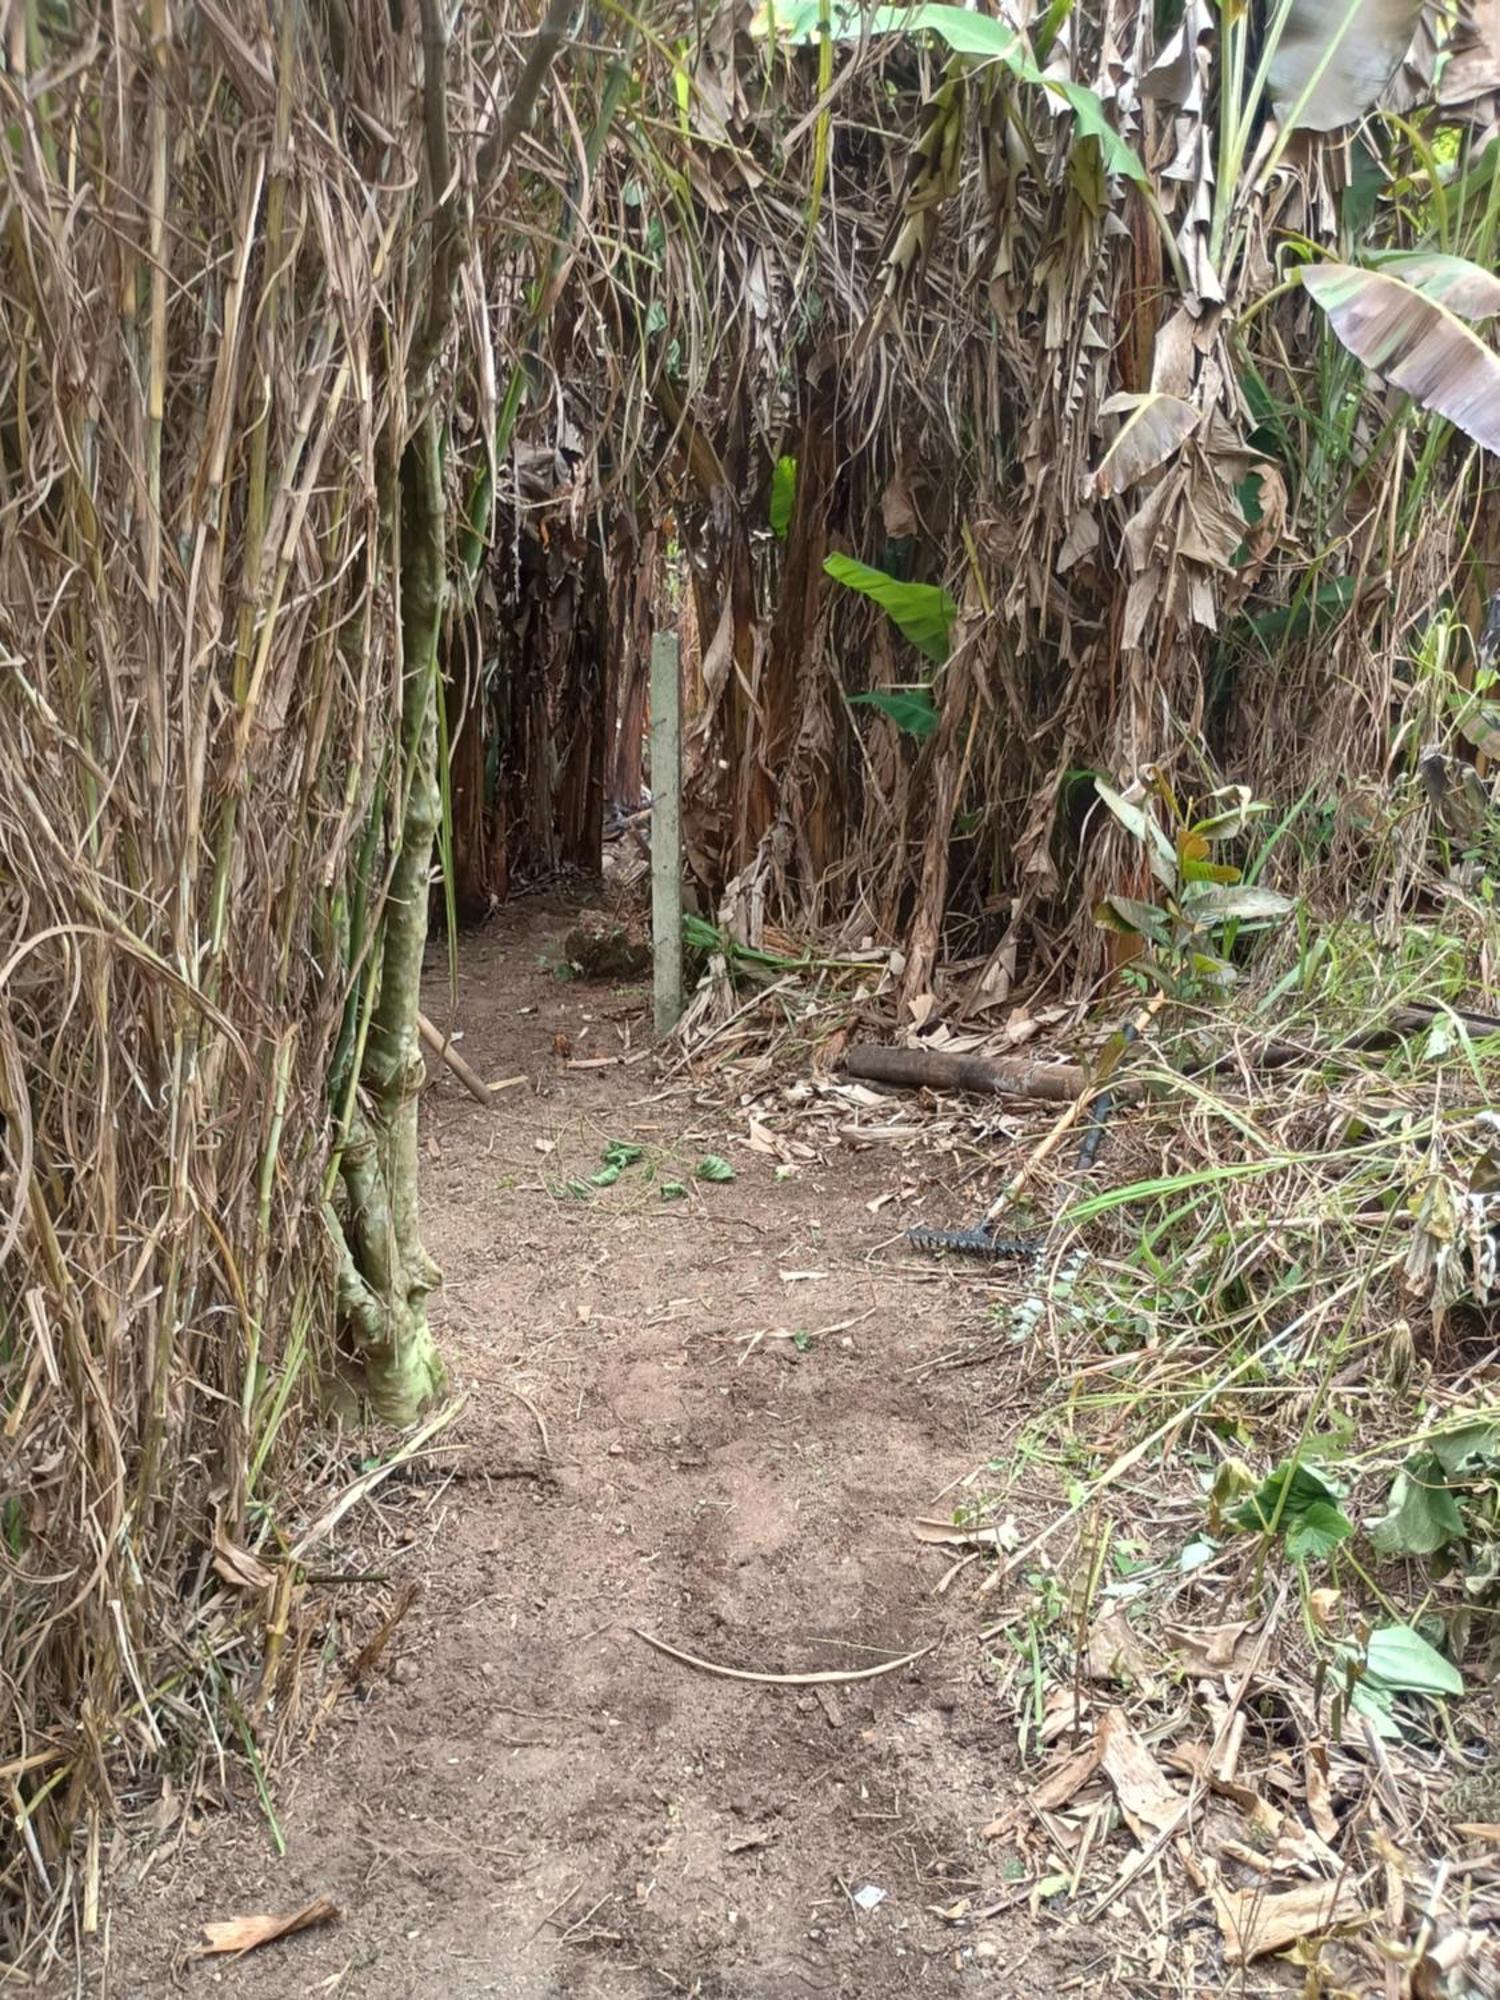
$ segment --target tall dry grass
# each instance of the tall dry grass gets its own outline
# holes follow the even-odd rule
[[[97,1911],[98,1857],[121,1779],[205,1736],[253,1748],[277,1729],[296,1649],[287,1611],[300,1584],[277,1515],[310,1383],[334,1364],[337,1154],[375,1002],[376,920],[397,859],[416,739],[403,675],[397,471],[417,425],[462,403],[482,455],[507,297],[481,273],[513,267],[525,203],[493,185],[523,124],[507,91],[537,40],[529,14],[496,6],[447,46],[444,14],[369,0],[85,0],[4,7],[0,177],[0,1516],[0,1959],[32,1968]],[[449,480],[473,480],[455,448]]]

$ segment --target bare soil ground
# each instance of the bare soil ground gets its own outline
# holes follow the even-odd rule
[[[173,1979],[266,2000],[315,1993],[384,2000],[424,1994],[617,1999],[680,1994],[766,2000],[1024,1990],[1124,1993],[1103,1940],[1016,1908],[958,1934],[933,1913],[958,1898],[1001,1899],[1017,1863],[977,1831],[1014,1793],[1014,1740],[986,1677],[973,1601],[933,1591],[951,1553],[915,1541],[910,1520],[991,1451],[1002,1388],[989,1369],[913,1373],[982,1316],[987,1290],[967,1273],[922,1281],[867,1256],[893,1224],[866,1207],[898,1171],[889,1151],[841,1152],[788,1178],[742,1144],[744,1125],[659,1082],[652,1066],[568,1067],[642,1039],[641,996],[558,978],[553,968],[574,907],[560,898],[518,902],[463,946],[456,1024],[482,1076],[528,1075],[484,1111],[444,1071],[425,1099],[427,1232],[447,1278],[434,1317],[466,1410],[431,1454],[388,1483],[349,1537],[377,1566],[422,1587],[358,1698],[347,1698],[278,1785],[282,1859],[247,1784],[227,1809],[199,1808],[179,1841],[142,1871],[138,1852],[114,1869],[107,1936],[89,1990],[143,2000]],[[324,1893],[345,1918],[231,1963],[181,1961],[204,1919],[293,1907]],[[634,1626],[718,1661],[771,1672],[861,1666],[927,1646],[921,1661],[889,1677],[814,1689],[711,1679],[649,1649]],[[587,1200],[548,1190],[594,1171],[608,1139],[642,1145],[644,1162]],[[658,1188],[714,1151],[731,1159],[737,1178],[664,1201]],[[326,1641],[346,1658],[376,1621],[366,1592]],[[440,970],[428,1001],[437,1019],[450,1014]],[[868,1884],[886,1893],[871,1911],[853,1900]]]

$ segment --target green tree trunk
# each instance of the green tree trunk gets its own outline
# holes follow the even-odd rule
[[[426,1073],[418,1028],[422,964],[429,919],[429,881],[441,807],[438,764],[438,649],[445,591],[445,522],[439,423],[430,414],[403,453],[399,501],[403,702],[402,725],[404,794],[394,863],[383,914],[378,989],[340,1167],[345,1200],[338,1300],[357,1353],[361,1379],[356,1385],[378,1416],[394,1424],[410,1424],[446,1379],[429,1330],[426,1301],[440,1277],[419,1236],[418,1106]]]

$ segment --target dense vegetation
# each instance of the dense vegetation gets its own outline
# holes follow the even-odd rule
[[[294,1524],[307,1417],[321,1402],[411,1424],[440,1389],[416,1199],[417,992],[436,855],[450,918],[503,892],[513,873],[596,859],[605,800],[636,802],[649,633],[676,620],[689,651],[689,859],[725,951],[899,944],[902,1000],[989,1009],[1027,981],[1085,986],[1105,964],[1096,908],[1190,998],[1210,996],[1253,904],[1194,899],[1218,865],[1192,832],[1226,780],[1273,804],[1274,837],[1237,865],[1322,901],[1457,942],[1456,996],[1493,979],[1494,812],[1458,810],[1499,739],[1477,642],[1498,556],[1487,452],[1500,448],[1500,360],[1487,343],[1500,197],[1489,127],[1500,68],[1470,18],[1314,0],[1216,15],[1196,0],[1135,15],[1056,4],[1009,23],[950,7],[615,12],[355,0],[40,1],[8,23],[0,306],[0,1116],[0,1556],[0,1761],[11,1793],[0,1888],[18,1954],[95,1878],[114,1772],[167,1759],[212,1716],[259,1769],[277,1748],[287,1612],[319,1519]],[[1330,945],[1297,992],[1363,957]]]

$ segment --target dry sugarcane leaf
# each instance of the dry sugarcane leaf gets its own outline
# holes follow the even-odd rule
[[[1410,47],[1421,11],[1422,0],[1294,0],[1269,65],[1268,89],[1277,118],[1300,129],[1327,132],[1357,122],[1375,105]]]
[[[1367,1913],[1359,1884],[1346,1877],[1339,1880],[1307,1883],[1269,1894],[1261,1887],[1231,1890],[1214,1883],[1210,1891],[1229,1963],[1242,1965],[1316,1933],[1359,1920]]]
[[[1248,525],[1235,496],[1212,464],[1196,455],[1184,489],[1182,506],[1178,519],[1174,555],[1218,570],[1232,571],[1234,557],[1244,544]],[[1199,618],[1198,622],[1211,623],[1212,619]]]
[[[1040,1811],[1049,1812],[1056,1811],[1067,1805],[1081,1788],[1093,1778],[1100,1766],[1101,1750],[1097,1739],[1076,1752],[1040,1781],[1030,1795],[1030,1803]]]
[[[1113,1787],[1126,1820],[1143,1842],[1179,1823],[1187,1804],[1183,1796],[1169,1783],[1157,1761],[1131,1727],[1123,1709],[1112,1706],[1101,1718],[1098,1735],[1100,1764]]]
[[[276,1581],[276,1572],[247,1549],[233,1541],[220,1521],[216,1526],[214,1540],[213,1567],[222,1580],[233,1588],[245,1590],[265,1590]]]
[[[1203,102],[1203,68],[1199,53],[1200,45],[1212,36],[1214,28],[1213,14],[1204,0],[1187,0],[1180,25],[1164,42],[1159,53],[1140,79],[1139,89],[1142,97],[1168,103],[1194,114],[1201,114]]]
[[[1339,1823],[1333,1811],[1331,1792],[1324,1758],[1317,1748],[1311,1746],[1304,1752],[1305,1795],[1309,1814],[1316,1832],[1323,1841],[1330,1844],[1338,1837]]]
[[[191,1955],[197,1957],[231,1954],[237,1956],[300,1931],[342,1918],[342,1911],[328,1896],[320,1896],[293,1913],[278,1916],[263,1914],[206,1922],[202,1926],[204,1942],[193,1948]]]
[[[1054,568],[1059,575],[1064,575],[1081,561],[1092,555],[1099,545],[1101,533],[1096,517],[1089,508],[1081,508],[1073,517],[1065,537],[1054,559]]]
[[[1118,495],[1173,456],[1197,427],[1202,412],[1183,398],[1155,391],[1139,395],[1124,392],[1110,397],[1099,407],[1102,416],[1130,413],[1092,476],[1092,490],[1104,498]]]
[[[1203,321],[1181,306],[1157,331],[1153,348],[1151,386],[1154,390],[1185,398],[1191,389],[1198,366]]]
[[[1500,452],[1500,359],[1452,310],[1387,272],[1331,263],[1303,268],[1302,285],[1327,316],[1339,340],[1365,365],[1411,395],[1423,408],[1445,417],[1466,435],[1492,452]]]

